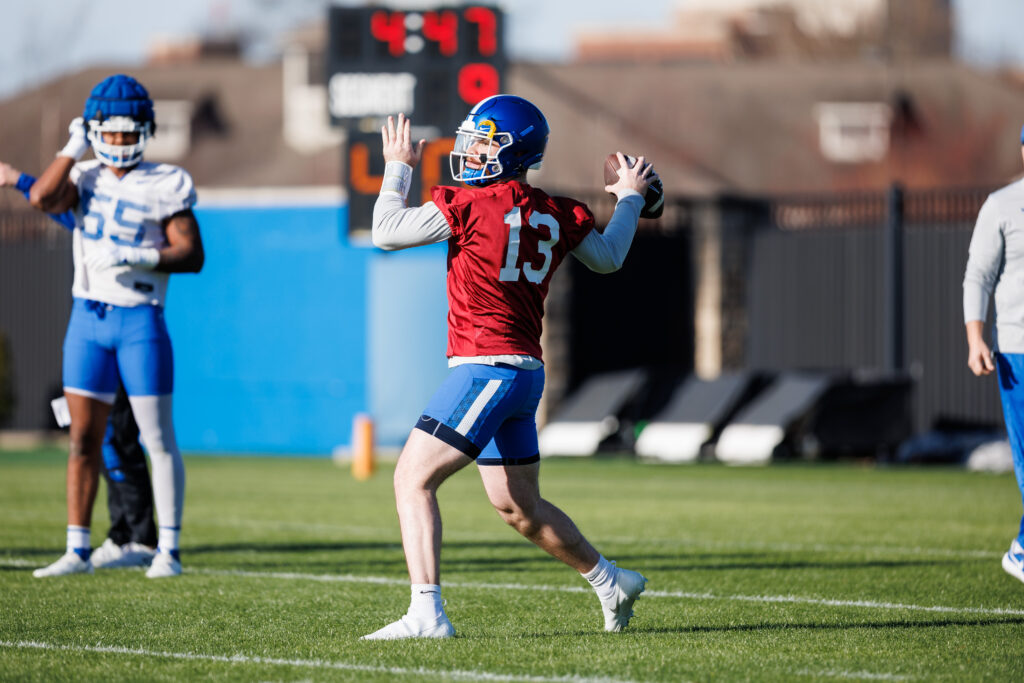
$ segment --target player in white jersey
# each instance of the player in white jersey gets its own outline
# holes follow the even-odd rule
[[[71,122],[69,141],[29,191],[34,207],[52,214],[70,210],[75,214],[73,307],[64,344],[63,383],[71,418],[67,487],[68,515],[67,552],[54,563],[33,573],[37,578],[92,572],[90,535],[91,513],[97,491],[104,431],[120,375],[151,461],[155,504],[159,525],[158,548],[147,576],[154,579],[181,574],[178,546],[184,496],[185,470],[175,439],[172,415],[173,357],[163,313],[169,272],[199,272],[205,259],[198,226],[191,209],[197,199],[190,175],[179,167],[142,161],[142,154],[155,129],[153,103],[144,87],[131,77],[116,74],[98,84],[87,99],[82,117]],[[76,164],[91,146],[97,160]]]
[[[114,568],[148,566],[152,561],[157,543],[157,534],[154,518],[152,487],[144,451],[139,441],[139,433],[125,389],[120,385],[108,419],[108,424],[102,448],[102,474],[107,485],[107,504],[110,517],[110,526],[106,540],[90,557],[94,568]],[[0,187],[14,187],[28,199],[36,179],[0,160]],[[69,210],[49,217],[73,233],[76,222],[74,212]]]

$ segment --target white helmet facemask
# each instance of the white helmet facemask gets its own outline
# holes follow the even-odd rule
[[[113,116],[102,120],[94,119],[88,120],[88,138],[97,158],[105,164],[115,167],[122,168],[134,166],[140,162],[145,148],[152,134],[152,126],[150,122],[141,122],[127,116]],[[117,145],[108,143],[103,140],[103,133],[138,133],[138,139],[136,143],[128,145]]]
[[[471,184],[478,184],[486,180],[500,177],[504,170],[500,157],[501,152],[513,144],[513,137],[505,132],[495,132],[493,122],[485,121],[479,130],[471,118],[467,118],[457,130],[455,144],[449,158],[453,179]],[[466,165],[468,159],[480,166],[472,169]]]

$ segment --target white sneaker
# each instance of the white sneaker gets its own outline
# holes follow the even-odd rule
[[[82,560],[80,556],[74,551],[68,551],[60,558],[49,566],[32,571],[35,578],[41,578],[84,573],[85,574],[93,574],[93,564],[88,560]]]
[[[153,559],[156,549],[137,543],[133,542],[120,546],[108,537],[102,545],[93,552],[90,559],[95,569],[102,569],[149,566]]]
[[[447,616],[442,614],[437,620],[429,623],[422,623],[415,621],[407,615],[375,632],[361,637],[360,640],[392,640],[414,638],[447,638],[455,636],[455,630]]]
[[[1002,562],[1002,567],[1008,574],[1021,581],[1024,582],[1024,548],[1015,538],[1008,552],[1003,555]]]
[[[638,572],[620,568],[616,568],[616,575],[614,587],[614,599],[608,602],[601,600],[605,621],[605,630],[611,632],[620,632],[628,625],[633,613],[632,606],[641,593],[645,590],[647,579]]]
[[[174,558],[170,553],[159,551],[153,557],[151,566],[146,572],[146,578],[165,578],[178,576],[182,573],[182,569],[180,561]]]

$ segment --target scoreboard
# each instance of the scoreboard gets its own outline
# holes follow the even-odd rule
[[[420,165],[414,175],[409,201],[414,205],[421,204],[432,185],[453,183],[448,168],[448,152],[452,150],[454,131],[474,104],[487,97],[501,93],[505,64],[502,11],[480,4],[419,10],[400,10],[383,7],[331,7],[328,18],[329,30],[326,66],[329,115],[333,124],[347,129],[348,141],[344,170],[348,192],[350,230],[368,230],[383,171],[380,129],[388,115],[404,113],[412,119],[414,141],[424,137],[428,142]]]

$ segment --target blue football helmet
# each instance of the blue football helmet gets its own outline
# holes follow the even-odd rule
[[[119,74],[108,77],[95,86],[86,101],[82,116],[88,127],[87,136],[97,158],[107,165],[122,168],[134,166],[140,162],[146,145],[156,129],[153,102],[145,88],[132,77]],[[106,143],[103,139],[103,132],[117,132],[138,133],[138,142],[130,145],[115,145]]]
[[[515,95],[499,94],[483,100],[474,106],[456,132],[456,141],[450,156],[451,173],[454,179],[472,186],[484,186],[500,180],[517,177],[528,169],[539,169],[549,134],[549,126],[542,112],[529,101]],[[473,169],[467,165],[467,160],[479,167]]]

